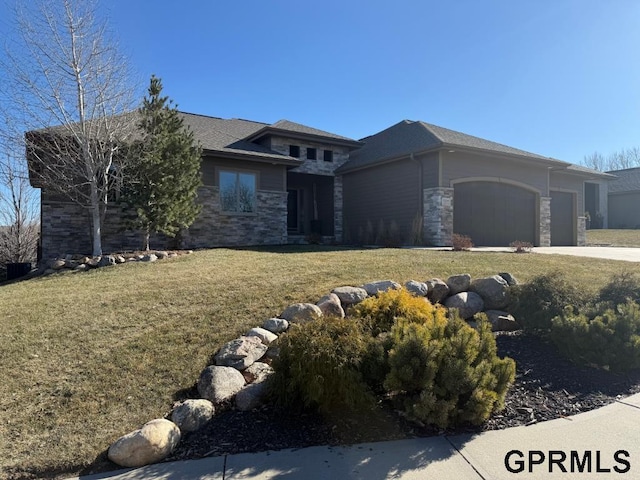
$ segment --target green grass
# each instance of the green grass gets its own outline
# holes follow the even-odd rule
[[[468,273],[475,277],[509,271],[522,281],[552,270],[564,271],[589,295],[614,274],[634,267],[627,263],[592,259],[582,263],[574,257],[550,255],[383,249],[362,250],[292,247],[250,250],[214,249],[149,264],[133,263],[84,272],[56,275],[0,286],[0,364],[2,368],[0,394],[0,478],[12,475],[26,477],[67,476],[101,460],[100,456],[116,438],[170,411],[173,402],[192,386],[218,346],[279,313],[291,302],[315,301],[338,285],[359,285],[371,280],[392,279],[401,282]]]
[[[640,247],[640,230],[622,229],[605,229],[601,230],[587,230],[587,244],[607,244],[618,247]]]

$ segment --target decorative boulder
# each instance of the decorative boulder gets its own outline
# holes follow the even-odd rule
[[[115,258],[117,264],[121,264],[126,263],[126,259],[122,256],[120,255],[116,255]]]
[[[471,283],[470,290],[480,295],[484,301],[486,310],[499,310],[505,308],[509,302],[509,287],[506,280],[497,274],[491,277],[476,279]]]
[[[164,251],[158,251],[154,254],[156,255],[158,259],[164,259],[168,257],[168,252]]]
[[[296,303],[286,308],[279,317],[293,323],[298,323],[311,321],[322,316],[322,312],[318,306],[308,303]]]
[[[363,288],[348,286],[341,286],[343,287],[338,287],[332,290],[332,293],[336,294],[340,300],[341,304],[345,306],[345,307],[356,304],[367,298],[368,296],[367,292]]]
[[[513,316],[508,313],[503,311],[493,310],[488,310],[483,313],[485,313],[489,321],[492,325],[492,331],[513,331],[521,329]]]
[[[151,253],[149,254],[143,255],[142,258],[140,258],[141,261],[148,262],[153,262],[157,260],[158,258],[155,254]]]
[[[197,384],[198,392],[202,398],[209,400],[215,404],[220,403],[233,397],[245,384],[245,380],[242,374],[236,369],[232,367],[220,366],[212,366],[207,367],[202,371]]]
[[[410,280],[405,283],[405,289],[409,292],[415,296],[424,297],[428,296],[429,291],[427,283]]]
[[[51,261],[49,265],[49,268],[53,270],[60,270],[66,267],[66,263],[65,260],[61,259],[58,259]]]
[[[253,336],[258,337],[264,345],[268,345],[272,342],[276,340],[278,336],[266,329],[258,327],[255,327],[248,331],[246,335],[247,337]]]
[[[392,289],[396,290],[401,288],[401,285],[391,280],[382,280],[368,283],[362,286],[369,296],[375,296],[381,292],[385,292]]]
[[[262,404],[265,396],[266,388],[266,384],[262,382],[247,385],[238,392],[235,398],[235,405],[238,410],[243,411],[248,411],[256,408]]]
[[[233,367],[239,370],[243,370],[264,356],[267,350],[267,346],[263,344],[262,340],[256,336],[242,336],[223,345],[215,356],[216,365],[223,366]]]
[[[111,255],[105,255],[101,257],[99,262],[98,263],[98,267],[102,267],[115,265],[117,262],[115,256]]]
[[[484,307],[484,303],[481,297],[477,294],[473,292],[462,292],[446,298],[444,305],[448,308],[454,308],[458,309],[460,316],[465,320],[472,317],[476,314],[482,311]]]
[[[446,282],[449,289],[449,295],[454,295],[468,290],[470,286],[471,282],[471,276],[468,274],[463,274],[459,275],[455,275],[448,278]]]
[[[171,416],[171,420],[180,428],[181,432],[189,432],[198,430],[203,426],[211,419],[215,412],[214,407],[211,401],[204,399],[188,399],[176,406],[173,410]]]
[[[345,317],[345,313],[340,301],[339,297],[334,293],[329,294],[324,296],[318,301],[317,305],[325,316],[343,318]]]
[[[426,281],[429,291],[428,297],[432,303],[441,303],[449,294],[449,287],[445,282],[437,278]]]
[[[289,327],[289,323],[287,320],[278,318],[272,318],[265,320],[262,326],[265,329],[275,334],[281,333],[286,331]]]
[[[244,374],[243,375],[247,383],[259,383],[265,381],[268,377],[274,373],[274,369],[269,365],[265,363],[261,362],[256,362],[241,373]]]
[[[507,272],[503,272],[498,274],[501,277],[505,280],[510,287],[518,285],[518,282],[516,278],[511,274]]]
[[[155,419],[145,424],[142,428],[121,437],[109,447],[108,454],[109,460],[123,467],[139,467],[160,461],[167,457],[175,448],[181,437],[180,429],[171,421],[164,419]]]

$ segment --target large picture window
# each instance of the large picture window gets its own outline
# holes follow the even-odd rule
[[[256,212],[256,174],[251,173],[224,171],[220,171],[220,195],[221,207],[223,212],[241,213],[252,213]]]

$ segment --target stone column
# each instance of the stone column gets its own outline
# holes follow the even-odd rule
[[[586,217],[580,215],[577,220],[577,246],[584,246],[587,244],[586,235]]]
[[[334,179],[333,195],[334,207],[334,241],[339,244],[343,242],[343,183],[342,176],[336,176]]]
[[[551,246],[551,197],[544,197],[540,196],[540,237],[538,246],[545,247]]]
[[[453,228],[453,208],[454,188],[437,187],[435,188],[428,188],[423,190],[423,239],[425,244],[435,246],[451,246],[452,242]]]

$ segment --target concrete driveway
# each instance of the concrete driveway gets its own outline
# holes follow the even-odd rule
[[[604,247],[592,246],[585,247],[567,246],[565,247],[534,247],[532,250],[533,253],[545,254],[554,254],[603,259],[615,260],[633,262],[640,262],[640,248],[616,247]],[[478,247],[470,249],[473,251],[484,251],[509,252],[513,249],[506,247]]]

